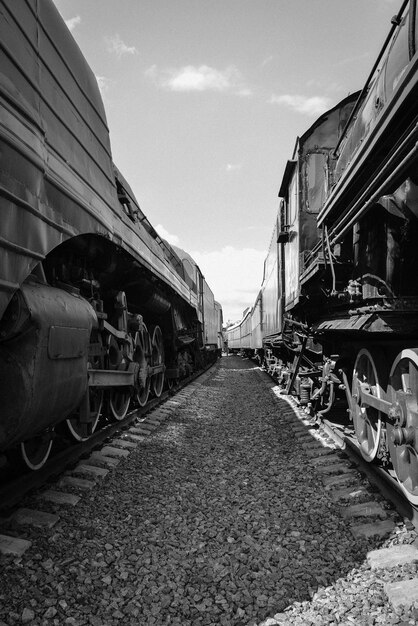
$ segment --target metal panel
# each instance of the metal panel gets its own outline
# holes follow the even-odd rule
[[[251,324],[251,310],[248,310],[243,319],[241,323],[241,336],[240,345],[241,349],[246,350],[251,349],[251,331],[252,333]]]
[[[262,318],[263,334],[270,334],[280,328],[281,319],[280,315],[281,305],[281,295],[279,283],[278,248],[277,239],[278,225],[276,220],[267,256],[264,263],[264,271],[262,287],[262,300],[263,304],[262,311],[263,316]]]
[[[90,233],[102,236],[127,250],[131,255],[194,306],[198,303],[195,296],[176,271],[164,250],[150,231],[138,221],[135,225],[124,212],[117,195],[107,127],[102,101],[95,78],[51,0],[39,2],[2,0],[0,15],[0,145],[3,156],[0,174],[0,199],[2,218],[0,249],[0,318],[14,291],[30,273],[37,263],[62,242],[74,236]]]
[[[288,199],[288,226],[290,237],[289,242],[285,244],[285,305],[286,309],[291,308],[297,302],[299,291],[299,259],[300,237],[299,232],[300,228],[299,213],[299,195],[298,172],[295,170],[289,184]]]
[[[368,314],[364,315],[354,316],[340,319],[328,320],[322,322],[314,329],[317,331],[332,330],[336,331],[338,330],[342,331],[347,330],[359,330],[363,329],[373,316],[375,314]]]
[[[89,333],[88,329],[82,328],[77,328],[62,326],[51,326],[49,330],[48,343],[48,355],[50,359],[68,359],[79,358],[87,355],[87,348],[89,344]]]
[[[262,347],[262,298],[261,293],[256,301],[252,311],[251,320],[252,333],[251,340],[251,348],[255,350]]]

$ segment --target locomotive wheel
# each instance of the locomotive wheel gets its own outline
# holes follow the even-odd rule
[[[128,411],[131,398],[131,391],[123,387],[121,388],[111,388],[107,394],[107,405],[106,416],[112,421],[120,421],[124,419]],[[120,369],[123,359],[123,355],[121,347],[113,336],[109,335],[107,342],[107,357],[105,361],[105,366],[110,369]]]
[[[161,329],[159,326],[155,326],[152,330],[151,339],[151,364],[153,367],[164,364],[164,350],[163,337]],[[151,383],[152,390],[156,397],[160,397],[163,389],[165,375],[163,371],[152,376]]]
[[[53,442],[51,432],[44,432],[32,438],[20,443],[19,449],[21,460],[25,466],[31,470],[39,470],[46,462],[50,454]]]
[[[101,390],[92,388],[88,390],[89,398],[89,408],[91,417],[91,421],[87,422],[81,422],[77,416],[71,417],[66,420],[66,427],[72,438],[78,441],[85,441],[92,435],[96,428],[98,423],[102,408],[104,392]]]
[[[120,421],[124,419],[128,411],[131,397],[131,391],[122,391],[122,389],[117,390],[111,390],[109,393],[109,399],[108,403],[109,407],[109,415],[110,419],[116,421]]]
[[[361,349],[357,356],[354,367],[352,385],[352,394],[353,398],[352,409],[352,415],[355,432],[360,446],[360,450],[363,457],[366,461],[370,462],[374,460],[378,451],[382,425],[381,412],[372,407],[363,405],[359,396],[360,387],[372,395],[381,398],[384,393],[379,380],[378,373],[375,361],[378,363],[377,354],[375,354],[375,360],[367,349]]]
[[[90,420],[87,422],[80,421],[80,416],[76,413],[65,421],[65,425],[67,430],[73,439],[77,441],[85,441],[93,434],[97,426],[103,405],[104,390],[92,387],[88,389],[88,410],[90,414]],[[88,369],[104,369],[104,364],[102,354],[90,357],[88,365]],[[101,336],[93,330],[91,341],[97,344],[101,347],[102,343]]]
[[[413,504],[418,504],[418,442],[417,438],[418,428],[418,349],[404,349],[398,354],[393,363],[390,374],[388,393],[389,398],[392,402],[387,429],[389,450],[392,463],[397,479],[408,499]]]
[[[150,344],[150,337],[145,324],[142,329],[135,334],[135,347],[134,358],[135,362],[139,364],[139,372],[137,378],[138,387],[137,385],[136,399],[142,408],[147,402],[150,390],[151,383],[151,379],[148,373],[148,367],[151,353]]]

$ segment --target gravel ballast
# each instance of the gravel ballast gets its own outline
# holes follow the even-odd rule
[[[1,556],[0,624],[74,625],[112,626],[116,624],[191,626],[209,624],[252,626],[344,624],[418,624],[418,607],[394,609],[386,600],[384,583],[417,576],[417,562],[387,570],[371,570],[366,560],[367,553],[382,546],[412,542],[415,537],[399,519],[395,531],[386,540],[354,538],[337,505],[323,488],[318,474],[288,426],[294,409],[271,393],[267,379],[250,361],[231,356],[222,358],[183,404],[172,412],[167,422],[147,437],[89,492],[73,491],[82,497],[75,507],[59,507],[52,503],[42,503],[42,511],[59,513],[60,521],[51,529],[13,529],[33,544],[22,557]],[[29,497],[22,506],[39,507],[39,501]]]

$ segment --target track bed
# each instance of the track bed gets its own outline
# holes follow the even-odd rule
[[[164,425],[150,415],[148,433],[136,434],[130,440],[138,445],[120,458],[103,478],[97,478],[95,489],[71,488],[80,499],[75,505],[57,505],[33,495],[20,504],[60,517],[51,528],[20,525],[11,517],[2,529],[32,543],[22,555],[2,555],[0,620],[12,626],[19,623],[93,625],[133,624],[194,626],[198,624],[251,625],[268,624],[389,623],[400,614],[408,620],[415,609],[396,611],[388,598],[384,584],[417,576],[417,562],[381,571],[371,570],[366,555],[372,550],[415,541],[415,533],[376,496],[372,496],[389,531],[381,536],[353,535],[353,522],[346,517],[325,484],[321,467],[344,462],[334,444],[315,438],[314,429],[303,423],[289,403],[270,392],[271,381],[250,362],[233,356],[223,358],[208,372],[168,403]],[[104,466],[97,457],[88,463]],[[125,449],[115,441],[109,447]],[[102,453],[112,459],[112,450]]]

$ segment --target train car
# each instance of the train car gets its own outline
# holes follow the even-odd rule
[[[376,461],[391,467],[408,500],[415,506],[418,502],[418,287],[416,279],[418,268],[418,36],[416,0],[405,0],[392,22],[390,31],[362,91],[349,96],[321,117],[297,140],[292,159],[287,162],[279,192],[281,203],[265,263],[262,287],[252,311],[252,346],[263,359],[263,364],[282,386],[284,393],[293,394],[308,411],[319,416],[349,414],[362,455],[369,462]]]
[[[418,505],[418,414],[416,410],[418,398],[418,290],[416,276],[418,269],[417,239],[418,231],[418,69],[416,0],[403,3],[400,11],[392,21],[391,31],[363,89],[336,152],[335,184],[318,215],[318,225],[324,233],[324,253],[328,265],[325,277],[330,291],[325,303],[335,312],[326,316],[323,303],[315,327],[327,357],[339,354],[341,358],[334,360],[337,377],[345,387],[348,405],[362,453],[366,460],[390,460],[399,483],[411,502]],[[319,268],[310,279],[309,289],[316,289],[323,272]],[[337,383],[330,380],[324,393],[328,394]]]
[[[215,300],[214,306],[215,305],[216,328],[217,338],[217,348],[218,356],[221,357],[224,350],[225,345],[225,341],[223,329],[223,313],[221,304]]]
[[[264,354],[263,345],[263,316],[262,295],[262,291],[260,291],[251,312],[251,336],[250,343],[253,356],[256,357],[260,365],[263,361]]]
[[[332,154],[359,94],[352,94],[319,118],[296,142],[292,158],[287,162],[279,192],[281,200],[264,266],[261,290],[257,298],[258,309],[253,308],[253,316],[261,312],[261,322],[254,321],[254,327],[259,329],[252,342],[257,354],[269,373],[282,382],[289,382],[289,387],[299,383],[299,378],[291,380],[289,362],[293,362],[295,353],[300,352],[301,336],[299,329],[304,327],[306,317],[304,298],[300,278],[310,257],[311,252],[322,239],[317,224],[317,213],[329,190],[336,161]],[[308,337],[302,357],[311,361],[321,357],[321,347]]]
[[[310,411],[322,416],[339,407],[348,409],[363,457],[367,460],[389,464],[409,501],[418,505],[418,289],[416,279],[418,268],[418,123],[418,69],[416,0],[406,0],[393,20],[391,29],[363,90],[345,100],[323,116],[298,140],[293,158],[287,164],[279,194],[282,200],[279,216],[277,263],[278,297],[281,302],[281,325],[273,336],[264,332],[264,342],[275,361],[275,373],[285,392],[294,394]],[[266,299],[263,303],[263,317],[267,320],[269,306]],[[278,302],[273,302],[272,315],[276,314]]]
[[[191,256],[185,251],[176,246],[171,247],[179,259],[182,265],[185,277],[188,281],[192,289],[196,293],[198,300],[198,316],[201,324],[204,348],[207,353],[208,358],[210,358],[209,353],[212,353],[212,357],[219,356],[222,351],[223,342],[222,331],[223,324],[222,309],[220,303],[216,302],[214,296],[199,267]],[[190,358],[193,358],[190,353]]]
[[[55,429],[64,425],[71,436],[80,441],[94,432],[101,414],[112,420],[123,420],[132,401],[144,406],[150,392],[159,397],[166,379],[171,382],[185,373],[184,355],[187,351],[194,366],[200,364],[203,354],[205,305],[215,307],[214,301],[205,299],[205,285],[192,282],[176,252],[160,238],[140,208],[128,184],[113,163],[105,112],[95,77],[51,0],[0,0],[0,201],[2,216],[0,232],[0,451],[19,456],[29,469],[43,466],[50,452]]]
[[[251,323],[252,319],[251,314],[252,312],[250,308],[244,310],[242,319],[237,323],[227,328],[225,332],[225,336],[229,352],[237,353],[239,352],[247,356],[252,355],[253,352],[251,343],[252,331]]]
[[[240,336],[240,348],[242,353],[246,356],[252,356],[253,351],[252,350],[251,338],[252,336],[252,322],[251,324],[252,316],[252,311],[250,307],[244,313],[243,318],[240,325],[241,329]]]
[[[258,348],[272,348],[274,343],[281,334],[282,324],[282,288],[279,264],[278,250],[279,226],[278,219],[276,219],[268,251],[263,268],[263,275],[261,289],[258,299],[262,303],[261,330],[258,340],[259,341]]]
[[[240,336],[241,338],[241,326],[239,322],[235,324],[226,328],[225,332],[225,336],[227,345],[228,352],[233,353],[237,353],[240,351],[241,343]]]

